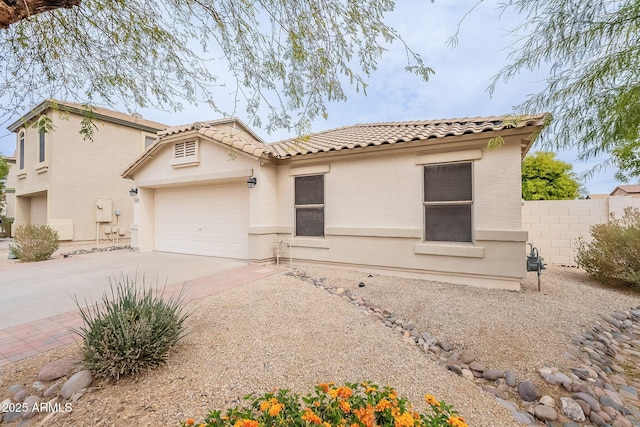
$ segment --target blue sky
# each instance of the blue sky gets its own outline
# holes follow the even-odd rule
[[[313,132],[360,123],[469,117],[508,114],[530,94],[540,91],[544,86],[545,70],[522,75],[507,84],[500,83],[491,98],[486,90],[491,79],[508,61],[506,47],[515,40],[508,33],[522,18],[512,14],[501,14],[497,0],[484,0],[462,23],[457,47],[450,47],[446,42],[456,31],[458,23],[478,0],[434,0],[398,0],[396,9],[388,18],[388,23],[398,30],[408,44],[421,55],[425,62],[436,71],[427,83],[404,70],[404,51],[399,43],[389,46],[389,50],[380,61],[379,68],[368,80],[367,96],[350,90],[347,102],[329,104],[329,120],[319,119],[313,123]],[[172,125],[219,118],[220,114],[202,106],[185,108],[182,112],[172,113],[149,109],[139,111],[145,118]],[[584,182],[588,193],[610,193],[618,183],[613,179],[614,170],[609,170],[597,174]],[[575,151],[558,152],[559,158],[573,165],[575,172],[580,173],[590,169],[598,160],[589,163],[577,161]],[[1,129],[0,134],[0,153],[11,156],[15,148],[15,135]],[[246,122],[250,122],[242,107],[234,109],[230,101],[225,105],[224,98],[229,96],[221,89],[221,106]],[[264,130],[255,129],[265,140],[270,142],[293,136],[284,130],[268,135]],[[120,105],[107,107],[125,111]]]

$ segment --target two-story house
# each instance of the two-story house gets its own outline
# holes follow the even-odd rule
[[[33,224],[48,225],[58,232],[60,240],[88,241],[129,239],[129,226],[133,221],[133,207],[134,199],[129,193],[132,184],[121,178],[121,171],[155,141],[157,132],[167,127],[163,124],[143,119],[139,116],[125,114],[101,108],[91,109],[90,114],[84,105],[48,99],[38,105],[9,126],[9,130],[16,133],[15,165],[11,166],[9,179],[15,189],[15,215],[14,230],[22,224]],[[92,139],[87,140],[81,135],[82,121],[89,116],[95,128]],[[47,116],[54,129],[43,132],[34,125],[42,116]]]

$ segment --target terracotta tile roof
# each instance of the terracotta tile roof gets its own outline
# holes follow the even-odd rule
[[[514,121],[512,116],[486,117],[398,122],[388,122],[348,126],[313,134],[300,138],[280,141],[270,144],[273,156],[280,158],[284,158],[321,152],[336,151],[361,147],[406,143],[406,142],[448,137],[502,130],[508,128],[523,128],[529,126],[540,126],[545,122],[546,114],[531,116],[523,116]]]
[[[203,122],[198,122],[186,125],[171,127],[158,133],[158,137],[161,141],[164,137],[190,131],[196,131],[200,134],[219,141],[229,146],[258,157],[264,154],[269,154],[271,150],[269,149],[267,144],[256,134],[251,130],[239,119],[231,117],[222,119]]]
[[[240,120],[234,117],[171,127],[159,132],[157,141],[151,146],[122,173],[124,177],[131,178],[136,169],[148,159],[164,144],[164,140],[168,137],[182,133],[195,131],[199,134],[216,140],[256,157],[264,156],[284,159],[296,156],[325,152],[347,150],[362,147],[376,146],[458,136],[510,129],[528,128],[529,126],[541,128],[547,119],[547,113],[533,116],[521,116],[514,120],[514,116],[505,116],[398,122],[388,122],[348,126],[273,143],[266,143]],[[524,145],[520,148],[524,156],[531,143]]]

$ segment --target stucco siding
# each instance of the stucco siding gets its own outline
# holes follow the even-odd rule
[[[40,162],[40,133],[29,124],[16,130],[17,144],[21,132],[25,131],[24,169],[16,171],[16,197],[25,197],[46,191],[48,207],[44,219],[39,217],[39,221],[49,225],[58,232],[62,240],[73,240],[82,241],[99,239],[103,241],[129,238],[129,226],[133,221],[133,199],[128,192],[132,185],[131,181],[121,178],[121,171],[143,151],[145,135],[155,134],[128,126],[122,121],[118,124],[95,119],[96,128],[92,140],[84,140],[80,132],[83,116],[76,113],[47,110],[47,114],[52,121],[54,129],[44,135],[45,145],[44,161]],[[16,223],[33,222],[33,201],[28,208],[26,198],[22,207],[16,211]],[[110,221],[97,223],[98,217],[96,203],[99,199],[108,201]],[[19,170],[20,154],[17,149],[17,166]]]
[[[521,230],[521,183],[520,150],[517,144],[509,144],[493,150],[483,148],[482,153],[482,159],[474,163],[474,216],[476,229],[500,229]]]
[[[168,188],[190,192],[195,186],[232,184],[248,192],[248,256],[253,263],[274,261],[276,243],[284,240],[282,258],[294,258],[294,264],[323,263],[376,271],[384,271],[496,288],[518,289],[525,274],[525,250],[526,232],[522,230],[520,161],[528,142],[529,130],[504,132],[505,146],[496,150],[486,149],[491,133],[432,138],[357,148],[342,148],[277,157],[257,140],[250,151],[233,151],[216,138],[220,131],[205,123],[175,128],[162,135],[159,142],[123,171],[123,176],[131,176],[140,191],[136,198],[136,219],[134,240],[140,249],[154,250],[153,225],[165,207],[153,202],[154,194]],[[431,183],[456,181],[466,196],[469,181],[473,190],[471,210],[446,208],[464,217],[458,222],[448,224],[445,217],[436,217],[438,226],[455,230],[455,225],[465,227],[469,224],[467,212],[471,212],[471,230],[465,234],[441,234],[457,242],[426,241],[424,189],[425,170],[440,174]],[[299,208],[294,205],[295,182],[299,177],[323,175],[323,179],[300,179]],[[296,216],[311,218],[301,235],[296,235]],[[462,166],[426,169],[427,165],[469,162],[472,167]],[[245,189],[248,177],[256,177],[255,188]],[[247,142],[231,138],[227,143],[245,147]],[[185,152],[193,153],[193,141],[197,141],[197,154],[181,155],[183,143]],[[448,205],[469,203],[467,199],[453,199]]]
[[[378,268],[400,269],[428,275],[453,274],[462,282],[470,283],[481,276],[494,281],[493,285],[483,280],[482,286],[517,288],[525,273],[525,265],[523,253],[526,236],[521,227],[520,170],[520,150],[518,144],[511,143],[498,150],[486,150],[484,141],[473,164],[473,231],[476,236],[473,243],[424,242],[423,185],[423,168],[420,162],[429,162],[429,155],[411,151],[374,155],[330,157],[323,161],[305,161],[291,162],[278,171],[279,197],[278,218],[279,232],[278,239],[291,240],[293,258],[302,261],[367,266]],[[313,171],[314,166],[325,171],[325,238],[298,237],[294,235],[294,170]],[[439,153],[434,159],[442,157]]]
[[[47,225],[47,193],[42,193],[37,195],[30,197],[30,214],[29,223],[36,225]]]
[[[142,135],[139,130],[97,121],[93,140],[84,140],[79,133],[82,117],[74,114],[68,114],[64,126],[58,124],[55,132],[51,133],[51,143],[55,148],[52,152],[49,171],[52,175],[50,221],[55,222],[71,222],[73,226],[73,240],[109,239],[115,239],[115,234],[104,234],[106,227],[124,228],[126,234],[117,238],[129,237],[129,226],[133,221],[133,199],[128,192],[132,186],[131,182],[120,177],[120,171],[142,151],[140,142]],[[97,224],[96,201],[100,199],[110,200],[112,221]],[[114,214],[117,209],[120,213],[119,218]],[[53,113],[54,118],[59,114]]]

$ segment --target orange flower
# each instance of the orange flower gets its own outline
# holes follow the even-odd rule
[[[454,427],[468,427],[467,423],[465,421],[462,417],[458,416],[450,416],[446,423]]]
[[[330,423],[328,422],[323,422],[322,425],[324,427],[332,427]]]
[[[278,403],[273,405],[272,405],[269,411],[269,415],[271,416],[275,416],[284,408],[284,404]]]
[[[311,409],[307,408],[304,413],[301,420],[310,422],[314,424],[321,424],[322,421],[320,417],[315,414]]]
[[[425,394],[425,399],[426,403],[432,406],[440,407],[440,404],[433,395],[427,394],[426,396]]]
[[[258,421],[251,420],[247,419],[242,419],[237,421],[234,425],[234,427],[258,427],[259,424]]]
[[[261,412],[267,411],[270,407],[271,406],[269,401],[262,401],[260,404],[259,408]]]
[[[394,416],[395,426],[396,427],[413,427],[415,423],[415,421],[413,417],[410,413],[406,412],[400,415]]]
[[[361,423],[362,423],[367,427],[372,427],[376,426],[375,413],[374,409],[369,403],[365,408],[354,409],[353,412]]]
[[[188,426],[192,426],[196,423],[195,422],[193,419],[189,418],[189,420],[188,418],[185,424]]]
[[[315,407],[320,407],[321,403],[318,401],[314,401],[313,404]]]
[[[349,413],[351,408],[349,402],[345,401],[341,401],[340,400],[339,405],[341,408],[345,413]]]
[[[337,389],[330,389],[328,392],[328,393],[332,398],[336,399],[338,395],[338,393]]]
[[[320,389],[324,391],[325,393],[328,392],[329,388],[329,385],[326,383],[320,383],[319,385]]]
[[[339,397],[347,399],[348,398],[352,395],[353,392],[352,391],[349,387],[340,387],[337,389],[337,393]]]
[[[365,393],[368,394],[372,392],[375,392],[377,389],[374,387],[368,387],[365,389]]]
[[[391,408],[392,406],[391,402],[386,399],[383,399],[379,401],[375,408],[376,412],[382,412],[386,409]]]

